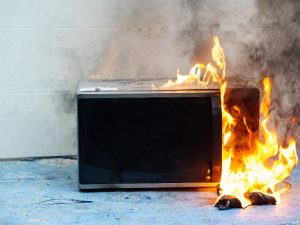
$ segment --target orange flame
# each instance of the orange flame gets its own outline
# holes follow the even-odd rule
[[[222,110],[226,113],[223,116],[223,155],[223,167],[221,183],[222,193],[232,195],[238,198],[241,201],[243,208],[251,203],[245,195],[250,192],[258,191],[276,198],[277,203],[280,203],[280,194],[289,189],[286,187],[279,188],[279,184],[289,176],[292,170],[297,164],[298,160],[296,150],[296,144],[294,138],[290,138],[288,146],[284,147],[278,143],[277,138],[276,131],[270,131],[267,126],[269,121],[269,116],[271,85],[270,78],[266,77],[263,81],[264,89],[264,96],[261,105],[261,115],[263,119],[260,128],[261,138],[251,133],[250,129],[247,129],[249,139],[251,140],[251,146],[252,154],[246,156],[241,159],[242,163],[238,168],[234,168],[231,163],[234,156],[233,154],[235,151],[234,147],[238,141],[234,135],[231,140],[231,132],[236,125],[233,119],[223,106]],[[245,117],[243,121],[247,127],[247,118]],[[224,88],[221,92],[222,93],[226,92]]]
[[[212,57],[215,63],[217,64],[218,68],[222,70],[221,74],[219,76],[218,70],[216,67],[209,63],[206,66],[203,64],[198,63],[193,66],[190,71],[188,75],[181,75],[177,69],[177,77],[176,81],[169,80],[166,84],[165,84],[159,87],[162,89],[167,88],[179,88],[183,86],[195,85],[195,83],[198,87],[202,87],[209,84],[212,80],[214,82],[221,83],[223,79],[224,81],[225,75],[225,71],[226,67],[225,58],[223,51],[223,50],[220,46],[218,37],[214,37],[214,46],[212,50]]]
[[[225,94],[227,90],[227,84],[225,76],[226,65],[224,53],[219,43],[219,39],[214,36],[214,46],[212,50],[212,57],[214,64],[210,63],[206,65],[198,63],[193,66],[188,75],[180,75],[178,70],[176,81],[169,81],[160,87],[161,89],[168,88],[178,88],[188,85],[195,85],[202,87],[211,83],[216,83],[220,86],[222,115],[222,134],[223,138],[222,151],[223,155],[222,170],[222,176],[220,184],[223,195],[231,195],[236,197],[241,201],[243,208],[252,203],[247,197],[248,192],[258,191],[276,198],[278,204],[280,201],[280,195],[290,188],[283,184],[284,180],[289,176],[293,168],[297,165],[298,161],[296,150],[296,143],[293,137],[289,139],[286,148],[278,143],[276,131],[268,128],[270,121],[269,109],[271,104],[270,96],[272,87],[270,77],[265,77],[263,81],[264,93],[260,109],[260,115],[262,119],[259,129],[260,135],[252,132],[248,125],[248,120],[247,115],[242,115],[243,120],[237,119],[237,114],[240,118],[242,112],[238,105],[231,106],[235,113],[229,110],[230,106],[226,105],[225,98]],[[243,123],[243,127],[246,128],[247,134],[243,136],[239,135],[240,123]],[[241,139],[247,138],[247,145],[241,145]],[[236,154],[236,152],[243,152],[243,150],[248,154]]]

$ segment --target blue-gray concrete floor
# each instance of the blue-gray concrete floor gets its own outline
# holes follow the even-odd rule
[[[23,224],[140,224],[223,224],[300,224],[300,168],[298,167],[294,170],[291,179],[293,186],[292,190],[282,196],[282,204],[274,206],[251,206],[245,209],[236,209],[221,211],[212,206],[217,196],[214,190],[200,190],[134,191],[92,192],[79,192],[77,186],[76,159],[53,158],[55,159],[46,159],[23,161],[0,161],[0,225]]]

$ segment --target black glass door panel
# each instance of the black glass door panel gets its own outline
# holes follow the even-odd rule
[[[210,97],[181,97],[173,98],[161,97],[159,98],[86,98],[78,99],[78,121],[79,151],[79,180],[81,184],[103,184],[126,183],[170,183],[193,182],[210,182],[209,174],[212,164],[212,105]]]

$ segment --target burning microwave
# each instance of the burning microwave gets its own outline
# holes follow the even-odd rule
[[[78,145],[79,189],[131,188],[160,188],[183,187],[214,187],[220,182],[222,163],[222,116],[220,104],[220,93],[219,89],[191,90],[153,90],[141,87],[137,82],[129,83],[125,81],[105,82],[100,82],[83,80],[79,82],[77,97],[78,119]]]

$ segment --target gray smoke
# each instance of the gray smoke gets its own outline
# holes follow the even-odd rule
[[[111,20],[119,27],[115,29],[110,29],[106,31],[104,37],[99,44],[99,49],[101,49],[101,60],[92,73],[88,75],[89,78],[112,79],[157,79],[176,75],[176,67],[181,67],[179,64],[183,61],[188,63],[188,59],[183,59],[180,51],[184,48],[175,39],[175,33],[168,28],[172,22],[170,18],[176,9],[178,9],[178,3],[174,5],[172,1],[163,2],[159,0],[146,1],[148,0],[139,1],[126,0],[122,1],[115,1],[113,7],[115,12],[112,16]]]
[[[258,86],[265,75],[270,75],[273,84],[272,101],[272,117],[281,131],[280,135],[281,141],[291,134],[287,129],[290,118],[294,114],[300,122],[300,0],[168,0],[164,1],[154,0],[152,1],[116,1],[114,8],[115,14],[113,19],[120,28],[107,32],[103,40],[99,43],[101,50],[98,67],[87,77],[105,79],[154,79],[166,77],[175,77],[176,68],[181,68],[185,73],[195,61],[206,62],[211,61],[212,36],[217,35],[224,50],[227,64],[227,76],[232,77],[237,81],[250,85]],[[300,145],[300,128],[296,137]]]
[[[291,131],[289,128],[290,119],[294,114],[300,122],[300,0],[291,0],[285,1],[277,0],[235,1],[231,0],[227,1],[215,0],[210,1],[188,0],[183,2],[182,6],[188,8],[192,16],[189,25],[192,29],[188,32],[183,32],[178,36],[178,41],[185,41],[190,39],[193,44],[193,50],[190,56],[191,61],[194,62],[206,60],[208,49],[212,35],[216,35],[220,37],[220,42],[223,47],[228,65],[227,76],[233,77],[237,80],[242,80],[243,83],[256,86],[260,83],[265,75],[270,76],[273,84],[271,113],[272,117],[280,131],[280,139],[283,141],[291,135]],[[300,144],[300,134],[299,129],[295,136]]]

